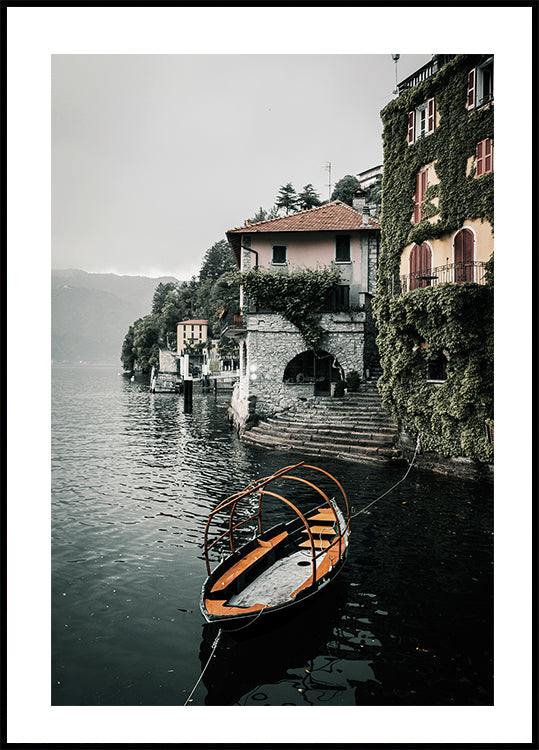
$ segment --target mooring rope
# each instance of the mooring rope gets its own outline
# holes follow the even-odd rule
[[[355,517],[364,512],[370,507],[380,500],[388,494],[406,479],[415,461],[418,451],[420,447],[420,436],[418,435],[415,449],[414,454],[406,472],[402,478],[389,489],[381,495],[374,500],[368,504],[363,508],[350,516],[350,520]]]
[[[197,688],[210,662],[214,655],[221,636],[223,631],[222,629],[219,629],[218,633],[214,641],[212,651],[199,677],[190,694],[184,704],[185,707],[191,699]],[[227,632],[234,633],[242,630],[254,624],[266,608],[269,605],[265,605],[252,620],[250,620],[244,625],[238,628],[232,629],[227,629]]]
[[[205,665],[201,673],[190,694],[184,704],[185,707],[191,699],[197,688],[214,654],[220,639],[222,633],[222,629],[219,629],[218,633],[214,641],[212,650],[210,656]]]

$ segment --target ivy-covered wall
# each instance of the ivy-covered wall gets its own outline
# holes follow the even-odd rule
[[[420,435],[423,450],[435,452],[443,456],[464,456],[483,462],[492,462],[493,446],[487,435],[487,426],[493,427],[493,276],[489,272],[487,284],[441,284],[392,297],[391,279],[398,276],[402,252],[407,245],[447,237],[461,228],[466,220],[484,220],[494,226],[494,191],[493,172],[475,180],[475,171],[467,169],[469,158],[474,157],[476,144],[486,138],[493,138],[494,118],[492,104],[477,110],[466,110],[468,71],[487,56],[458,55],[433,77],[402,93],[382,110],[384,153],[381,248],[378,275],[378,294],[372,304],[378,328],[377,341],[383,373],[379,383],[384,405],[401,425],[413,435]],[[409,146],[407,141],[408,113],[431,97],[435,98],[438,122],[434,132]],[[412,223],[416,173],[433,161],[440,182],[427,188],[425,217],[417,226]],[[441,383],[426,382],[429,360],[445,364],[445,380]]]
[[[406,245],[438,238],[461,229],[465,220],[481,219],[489,222],[493,231],[494,223],[494,176],[492,172],[476,180],[474,168],[466,175],[468,157],[474,157],[476,144],[486,138],[494,138],[494,110],[492,105],[470,111],[466,109],[468,71],[487,56],[459,55],[449,62],[433,77],[402,93],[382,110],[384,162],[381,228],[381,244],[383,249],[380,256],[379,279],[398,274],[401,252]],[[431,97],[435,98],[438,124],[433,133],[409,145],[407,141],[408,113]],[[435,170],[440,182],[427,188],[424,219],[417,225],[412,224],[416,175],[424,166],[435,161]],[[435,224],[428,221],[432,217],[437,217]],[[432,202],[438,196],[438,205]]]

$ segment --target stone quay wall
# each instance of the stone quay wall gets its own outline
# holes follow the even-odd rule
[[[314,384],[298,383],[291,384],[283,382],[285,368],[292,359],[306,350],[306,346],[297,328],[278,314],[249,314],[246,318],[246,333],[245,346],[240,346],[240,381],[232,396],[229,414],[234,425],[240,431],[255,423],[257,417],[265,418],[285,409],[293,409],[299,400],[314,399]],[[342,368],[345,375],[352,370],[357,370],[363,378],[364,366],[364,338],[367,314],[363,312],[348,313],[330,313],[321,317],[320,324],[327,333],[321,347],[334,357]]]

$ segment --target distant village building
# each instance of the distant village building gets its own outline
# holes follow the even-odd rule
[[[321,317],[320,324],[327,333],[323,350],[316,353],[307,348],[297,328],[282,316],[269,310],[259,310],[241,295],[241,313],[232,321],[225,334],[238,340],[240,353],[240,381],[233,394],[232,407],[236,424],[241,428],[256,414],[268,415],[294,404],[300,399],[330,395],[335,384],[354,369],[363,380],[377,361],[375,334],[371,313],[371,300],[376,291],[376,279],[380,237],[380,222],[359,208],[352,208],[339,200],[275,219],[253,223],[229,230],[227,236],[239,268],[244,271],[257,267],[278,273],[290,274],[296,269],[323,267],[339,268],[341,281],[328,301],[327,311]]]
[[[185,320],[177,323],[177,349],[178,355],[183,354],[186,349],[202,343],[206,343],[207,339],[208,325],[208,320]]]

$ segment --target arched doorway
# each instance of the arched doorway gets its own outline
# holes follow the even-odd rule
[[[454,244],[454,255],[455,283],[474,282],[474,234],[469,228],[463,228],[455,235]]]
[[[412,290],[429,286],[431,282],[432,270],[432,252],[428,243],[425,242],[420,245],[415,244],[410,251],[409,260],[409,289]]]
[[[315,395],[331,395],[331,382],[337,382],[344,379],[344,374],[342,368],[334,356],[325,351],[314,352],[310,350],[300,353],[287,363],[283,377],[283,382],[290,384],[312,384]]]

